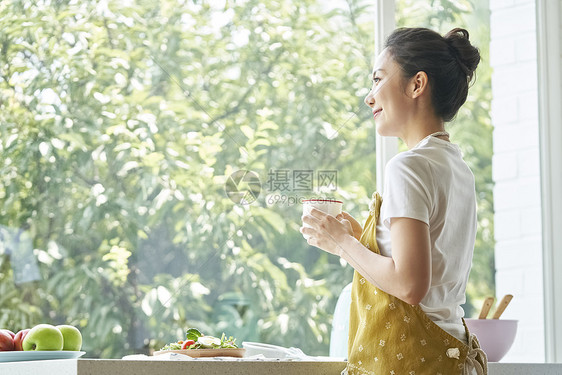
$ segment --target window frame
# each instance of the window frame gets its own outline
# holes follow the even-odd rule
[[[540,0],[536,2],[537,10],[536,15],[537,34],[539,118],[539,142],[540,164],[543,261],[544,325],[545,349],[545,362],[562,362],[562,324],[557,317],[562,316],[562,299],[555,296],[562,296],[562,273],[554,271],[562,268],[562,253],[554,251],[562,248],[562,233],[558,228],[562,228],[562,176],[558,164],[562,159],[562,130],[559,126],[562,122],[562,112],[560,105],[562,98],[562,57],[560,44],[562,37],[561,10],[559,2],[553,2],[546,0]]]
[[[375,9],[375,55],[377,56],[382,52],[385,41],[387,37],[394,29],[396,24],[395,17],[395,0],[376,0]],[[384,185],[385,167],[388,161],[398,154],[398,139],[395,137],[381,137],[376,133],[375,137],[376,141],[376,190],[382,194]]]

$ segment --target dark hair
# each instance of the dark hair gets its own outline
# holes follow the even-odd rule
[[[444,36],[425,28],[401,28],[395,30],[386,41],[385,46],[391,54],[396,62],[400,65],[405,77],[410,78],[420,71],[424,71],[428,76],[430,84],[432,102],[436,113],[446,122],[451,121],[466,100],[470,84],[477,66],[480,61],[480,55],[479,50],[470,44],[468,31],[460,28],[453,29]]]

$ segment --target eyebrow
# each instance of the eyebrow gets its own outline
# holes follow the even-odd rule
[[[372,77],[374,80],[376,73],[380,71],[380,72],[384,72],[384,69],[376,69],[373,73]]]

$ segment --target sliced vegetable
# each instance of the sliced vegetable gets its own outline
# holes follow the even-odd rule
[[[176,342],[168,344],[161,348],[161,350],[181,350],[182,344],[178,343],[179,342]]]
[[[186,340],[183,344],[181,348],[183,350],[189,349],[189,347],[195,344],[195,341],[193,340]]]
[[[216,348],[220,347],[222,341],[218,338],[210,336],[202,336],[204,337],[199,337],[197,341],[203,348]]]
[[[190,340],[197,341],[199,337],[204,336],[198,329],[194,328],[189,328],[186,332],[186,336],[187,340]]]
[[[232,348],[238,348],[235,342],[236,340],[231,336],[227,338],[225,334],[223,333],[220,339],[212,336],[206,336],[197,329],[195,328],[189,328],[186,332],[186,341],[180,340],[180,341],[168,344],[161,348],[161,350],[180,350],[203,349]]]

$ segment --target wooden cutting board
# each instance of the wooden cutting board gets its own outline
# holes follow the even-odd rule
[[[244,357],[245,349],[243,348],[224,348],[220,349],[197,349],[175,350],[165,350],[154,352],[154,356],[169,353],[174,353],[183,354],[194,358],[207,357],[236,357],[240,358]]]

